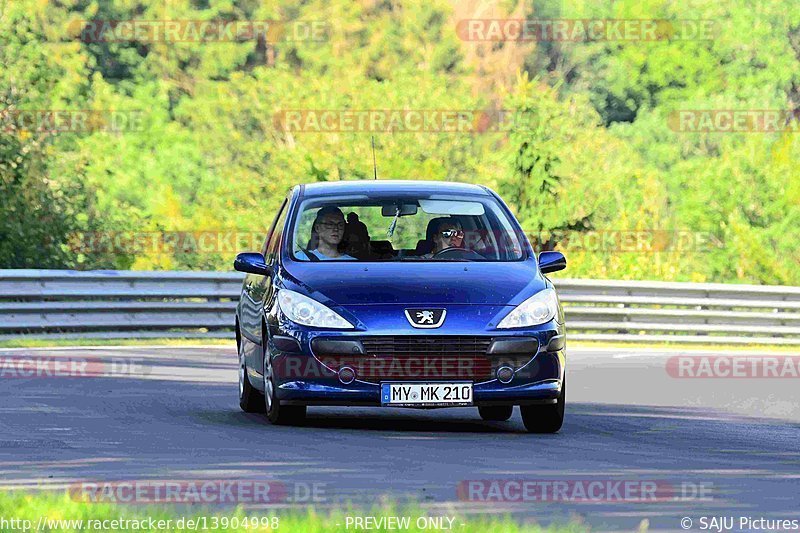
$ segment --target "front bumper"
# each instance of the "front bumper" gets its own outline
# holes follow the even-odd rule
[[[368,383],[355,383],[348,385],[326,385],[304,382],[287,382],[278,387],[278,396],[283,403],[294,405],[380,406],[380,385]],[[561,381],[545,381],[537,383],[520,385],[514,387],[504,386],[498,382],[494,385],[491,382],[473,385],[473,402],[475,406],[510,405],[555,404],[561,391]],[[441,408],[420,406],[419,408]]]
[[[518,405],[555,403],[561,392],[566,364],[564,327],[554,321],[536,329],[485,333],[481,337],[489,339],[497,350],[487,350],[486,359],[499,368],[504,362],[503,346],[521,346],[520,341],[535,339],[535,343],[520,363],[521,354],[517,353],[512,359],[516,361],[513,376],[506,384],[497,379],[495,367],[486,373],[483,367],[479,376],[459,374],[459,369],[450,368],[455,374],[444,375],[434,366],[434,373],[423,371],[405,378],[397,375],[382,378],[371,371],[379,359],[352,347],[361,339],[373,337],[363,332],[330,333],[309,330],[304,328],[275,328],[268,347],[272,362],[272,370],[279,400],[291,405],[354,405],[380,406],[381,381],[469,381],[473,383],[473,403],[478,406],[511,404]],[[350,361],[363,361],[363,366],[348,363],[356,372],[356,377],[349,383],[342,382],[338,371],[344,366],[341,359],[332,359],[325,354],[316,353],[322,344],[314,339],[329,341],[323,345],[334,351],[348,351]],[[446,333],[429,335],[433,341],[449,338]],[[395,357],[404,362],[409,360]]]

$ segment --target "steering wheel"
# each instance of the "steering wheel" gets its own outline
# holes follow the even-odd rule
[[[485,259],[480,254],[470,249],[459,247],[448,247],[450,248],[445,248],[433,254],[432,259],[460,259],[464,260],[477,259]]]

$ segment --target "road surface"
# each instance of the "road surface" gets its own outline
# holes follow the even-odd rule
[[[430,411],[374,408],[311,408],[304,427],[271,427],[262,416],[240,412],[236,396],[236,358],[233,346],[0,349],[0,487],[69,489],[77,483],[161,480],[235,480],[242,483],[268,479],[287,491],[277,507],[316,498],[320,507],[334,507],[348,500],[367,507],[385,496],[400,501],[416,501],[438,513],[461,519],[475,513],[511,512],[521,520],[544,524],[579,519],[598,531],[634,530],[647,518],[651,530],[682,531],[680,520],[688,516],[697,530],[703,516],[754,517],[800,520],[800,381],[796,378],[678,378],[666,370],[676,354],[719,356],[725,353],[669,350],[570,348],[568,352],[568,400],[565,424],[559,435],[527,435],[517,409],[509,422],[482,422],[473,407]],[[637,488],[658,487],[657,496],[637,499],[638,493],[617,495],[612,485],[617,481]],[[23,360],[39,362],[38,375],[22,375]],[[555,482],[569,482],[558,496],[544,490]],[[586,497],[580,495],[594,481],[604,488]],[[535,489],[520,496],[520,479]],[[76,362],[89,364],[69,372]],[[253,508],[275,507],[255,502]]]

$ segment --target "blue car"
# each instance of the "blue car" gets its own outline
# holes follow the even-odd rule
[[[239,356],[239,402],[245,412],[265,412],[271,424],[294,424],[303,421],[308,406],[327,405],[429,408],[476,406],[483,420],[508,421],[516,404],[528,431],[548,434],[561,429],[565,406],[565,319],[554,286],[543,274],[564,269],[567,261],[560,252],[535,253],[513,214],[497,194],[484,186],[444,182],[396,181],[352,181],[294,186],[275,216],[260,253],[241,253],[235,258],[234,269],[246,273],[234,323]]]

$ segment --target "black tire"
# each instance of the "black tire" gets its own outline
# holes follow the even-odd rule
[[[276,425],[293,425],[298,424],[304,420],[307,411],[306,406],[284,405],[277,397],[276,392],[276,388],[273,381],[271,360],[267,357],[267,344],[265,338],[262,347],[263,345],[264,363],[264,370],[263,374],[264,384],[264,407],[269,423]]]
[[[247,368],[241,341],[237,345],[238,350],[239,364],[238,375],[239,373],[239,403],[240,407],[244,412],[251,413],[264,412],[264,396],[252,386],[247,376]]]
[[[520,406],[523,422],[528,432],[535,433],[555,433],[559,431],[562,426],[565,412],[565,400],[566,382],[564,381],[561,392],[559,396],[556,404]]]
[[[486,421],[507,421],[512,416],[513,410],[513,405],[503,405],[499,406],[482,406],[478,407],[479,413],[482,419]]]

